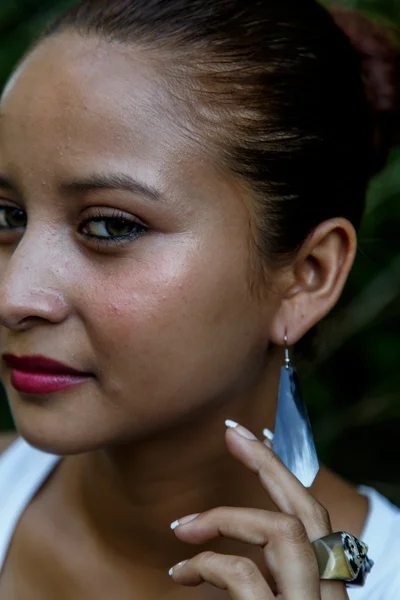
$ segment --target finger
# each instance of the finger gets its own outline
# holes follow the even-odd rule
[[[244,433],[241,426],[237,428],[228,428],[226,435],[228,447],[232,454],[251,470],[258,474],[261,483],[277,506],[283,511],[298,516],[304,524],[309,538],[313,540],[328,534],[332,531],[329,515],[310,493],[284,465],[271,449],[271,445],[266,439],[263,444],[256,440],[248,439],[253,435],[248,431],[245,436],[231,435],[231,433]],[[332,581],[323,581],[321,585],[322,600],[349,600],[343,582]]]
[[[203,544],[220,537],[224,537],[262,547],[272,542],[279,543],[282,536],[282,531],[295,521],[301,531],[299,542],[306,543],[310,546],[305,528],[297,518],[283,513],[276,513],[263,510],[238,507],[218,507],[196,515],[189,515],[172,523],[171,527],[178,538],[185,542],[193,544]]]
[[[283,512],[296,516],[303,522],[309,537],[313,541],[332,532],[329,515],[327,511],[286,467],[275,453],[259,440],[247,438],[243,435],[253,435],[241,426],[234,427],[228,426],[226,433],[226,440],[229,451],[248,468],[257,474],[262,485],[278,508]]]
[[[346,588],[344,583],[339,581],[321,581],[321,600],[349,600],[349,597],[347,593]]]
[[[193,558],[177,565],[171,569],[170,574],[177,583],[188,586],[197,586],[205,581],[222,590],[228,591],[232,600],[275,600],[275,597],[258,568],[251,560],[243,557],[219,554],[208,551],[199,554]]]
[[[275,580],[278,588],[285,598],[292,600],[305,600],[320,599],[320,584],[317,560],[304,526],[298,518],[288,514],[267,512],[260,509],[251,509],[232,507],[219,507],[203,513],[192,520],[185,522],[185,518],[172,524],[177,537],[183,541],[191,543],[204,543],[221,536],[252,544],[261,546],[264,551],[265,563]]]

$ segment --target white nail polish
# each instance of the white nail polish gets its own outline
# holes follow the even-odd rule
[[[173,575],[174,569],[179,568],[180,568],[189,561],[187,560],[185,560],[178,563],[178,564],[171,568],[170,568],[168,573],[171,577]]]
[[[257,437],[251,432],[247,429],[241,425],[240,425],[234,421],[230,420],[226,420],[225,423],[228,428],[233,428],[240,435],[245,438],[253,441],[257,440]]]
[[[182,518],[171,523],[170,528],[174,530],[178,525],[184,525],[191,522],[192,521],[197,518],[200,514],[201,513],[193,513],[195,514],[188,515]]]
[[[263,428],[263,435],[269,440],[273,441],[274,439],[274,434],[269,429],[265,428],[264,430]]]
[[[180,562],[179,562],[177,566],[179,568],[186,564],[188,561],[189,560],[185,560]]]

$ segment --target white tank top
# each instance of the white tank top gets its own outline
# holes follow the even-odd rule
[[[369,547],[369,555],[375,564],[363,588],[348,588],[350,600],[400,600],[400,509],[393,505],[373,488],[361,486],[358,490],[369,498],[370,510],[361,538]],[[33,497],[59,462],[60,457],[42,452],[32,447],[23,438],[19,438],[0,456],[0,573],[4,562],[8,548],[19,519]]]

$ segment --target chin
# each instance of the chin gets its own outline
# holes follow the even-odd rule
[[[108,415],[85,415],[75,407],[66,413],[62,410],[52,409],[42,404],[31,403],[27,406],[17,402],[12,404],[12,411],[16,428],[20,436],[24,438],[27,443],[39,450],[59,456],[65,456],[83,454],[100,450],[105,450],[117,445],[132,444],[142,439],[146,432],[145,428],[129,424],[117,422],[112,422]]]
[[[56,430],[46,430],[33,428],[31,424],[26,424],[16,421],[16,427],[19,434],[27,443],[41,451],[59,456],[65,456],[85,453],[96,448],[88,448],[88,444],[78,439],[69,437],[64,430],[63,433]]]
[[[9,403],[16,428],[20,436],[25,439],[28,444],[42,451],[60,456],[81,454],[97,450],[104,447],[109,443],[110,431],[110,422],[109,415],[105,414],[97,402],[93,402],[90,407],[90,399],[70,395],[68,400],[55,398],[20,394],[12,390],[9,394]]]
[[[103,446],[103,440],[97,436],[90,436],[90,432],[88,428],[82,429],[82,420],[76,426],[71,418],[67,421],[55,412],[47,413],[36,406],[36,410],[28,409],[17,409],[13,410],[13,415],[16,428],[19,434],[30,445],[44,452],[60,456],[64,456],[80,454],[96,450]]]
[[[26,396],[13,391],[9,396],[10,405],[17,431],[26,442],[39,450],[59,456],[65,456],[81,454],[139,443],[152,438],[171,426],[171,415],[156,415],[151,411],[143,411],[139,414],[134,415],[116,409],[110,410],[101,397],[75,395],[69,394],[68,401],[63,397],[58,398]],[[175,425],[178,420],[175,415]]]

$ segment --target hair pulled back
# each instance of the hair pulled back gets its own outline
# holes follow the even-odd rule
[[[368,180],[381,166],[387,149],[377,148],[376,120],[364,86],[362,59],[354,50],[354,46],[327,10],[313,0],[251,0],[84,0],[60,18],[45,35],[52,35],[70,27],[83,35],[96,35],[108,41],[139,46],[159,54],[167,78],[182,97],[186,97],[197,125],[197,139],[207,151],[214,152],[216,162],[237,176],[250,190],[256,202],[257,246],[262,257],[279,262],[295,252],[313,228],[325,220],[334,217],[346,217],[357,229],[361,220]]]

